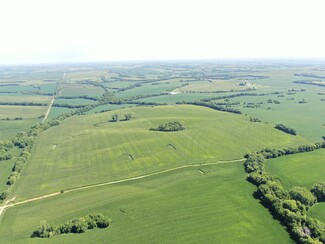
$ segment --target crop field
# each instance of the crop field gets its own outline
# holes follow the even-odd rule
[[[323,203],[319,203],[310,208],[308,212],[308,216],[315,218],[323,222],[325,222],[325,203],[321,202]]]
[[[300,154],[291,155],[279,158],[273,159],[268,160],[266,166],[267,170],[280,179],[282,184],[288,189],[290,189],[294,186],[304,186],[311,189],[313,185],[320,182],[325,181],[325,150],[317,150],[317,151]]]
[[[178,170],[171,174],[158,175],[150,178],[113,185],[62,194],[55,198],[16,207],[9,209],[3,217],[1,223],[0,234],[2,242],[15,242],[34,243],[35,240],[28,238],[33,230],[41,220],[47,220],[52,223],[60,223],[72,218],[93,212],[100,212],[112,218],[112,225],[108,229],[93,231],[80,235],[64,235],[50,239],[52,243],[97,242],[123,243],[158,242],[167,243],[208,242],[255,243],[286,243],[290,242],[288,234],[251,195],[254,188],[246,182],[241,163],[228,163],[212,166],[205,166],[189,169]]]
[[[204,81],[191,82],[188,86],[183,87],[178,90],[183,91],[196,91],[200,92],[207,91],[224,91],[235,90],[239,91],[244,90],[248,88],[257,88],[259,87],[255,84],[251,83],[240,82],[233,80],[210,80],[206,81],[202,80]]]
[[[221,160],[230,160],[243,158],[244,152],[257,150],[260,144],[272,147],[280,147],[284,145],[295,145],[302,144],[306,141],[299,137],[290,136],[267,125],[250,123],[244,116],[214,111],[212,109],[186,105],[166,106],[148,108],[134,108],[68,119],[61,125],[44,132],[40,137],[25,172],[26,176],[18,184],[17,194],[21,197],[34,196],[59,190],[63,188],[70,188],[85,185],[135,176],[182,165],[209,162],[215,162]],[[181,121],[187,129],[183,131],[172,133],[152,132],[150,128],[175,119]],[[123,114],[127,112],[132,113],[134,118],[130,121],[110,122],[113,113]],[[233,128],[237,128],[235,134],[231,133]],[[205,128],[204,132],[200,128]],[[52,138],[51,142],[47,138]]]
[[[87,84],[69,83],[66,83],[62,84],[62,90],[60,95],[65,96],[69,95],[70,96],[88,95],[91,96],[99,96],[104,93],[104,90],[100,87],[95,86]]]
[[[267,148],[284,149],[323,141],[325,134],[325,65],[317,63],[265,63],[221,61],[191,62],[166,62],[158,63],[113,63],[7,67],[0,67],[0,146],[10,144],[12,148],[0,147],[0,199],[6,193],[0,205],[0,243],[187,243],[294,243],[287,231],[255,197],[256,187],[246,180],[247,174],[244,167],[245,155]],[[296,186],[303,186],[311,189],[314,184],[325,180],[325,149],[312,151],[267,160],[265,164],[267,172],[275,176],[287,191]],[[92,230],[82,234],[69,234],[43,239],[29,237],[42,220],[55,225],[92,213],[101,213],[113,220],[108,228]],[[308,215],[325,222],[324,203],[318,203],[308,211]],[[298,135],[293,135],[274,128],[276,124],[283,124]],[[6,183],[14,178],[13,183]]]

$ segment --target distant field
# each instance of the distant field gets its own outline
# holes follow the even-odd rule
[[[167,95],[157,96],[146,98],[136,100],[136,101],[147,102],[165,103],[170,104],[175,104],[175,103],[184,101],[187,102],[192,102],[203,99],[208,98],[210,98],[218,96],[218,94],[200,93],[179,93],[177,94],[173,94]]]
[[[87,99],[77,99],[79,98],[73,99],[65,99],[57,98],[59,99],[55,99],[55,104],[65,104],[80,105],[84,105],[91,104],[95,103],[95,101]]]
[[[34,95],[36,96],[30,95],[18,96],[14,95],[8,96],[4,96],[0,94],[0,102],[25,102],[42,103],[50,103],[52,96],[44,96]]]
[[[33,118],[37,118],[46,113],[47,107],[48,106],[14,106],[0,105],[0,119],[6,119],[7,117],[11,119],[13,119],[17,117],[20,117],[28,119]]]
[[[107,229],[91,231],[78,235],[63,235],[45,241],[52,243],[180,243],[287,243],[291,242],[288,235],[280,224],[271,217],[267,210],[251,196],[255,188],[245,180],[242,163],[229,163],[219,165],[179,170],[175,172],[121,184],[95,188],[77,192],[65,193],[53,198],[15,207],[6,211],[1,221],[0,236],[1,242],[6,243],[18,242],[23,243],[32,243],[42,240],[29,239],[30,235],[41,220],[46,220],[50,223],[59,224],[76,217],[95,212],[100,212],[112,218],[112,225]]]
[[[104,93],[104,90],[100,87],[86,84],[70,83],[66,83],[62,84],[62,90],[60,95],[63,96],[75,96],[84,95],[95,96],[99,96]]]
[[[140,87],[136,87],[132,89],[116,93],[116,97],[122,98],[126,97],[142,95],[147,94],[157,94],[171,91],[181,86],[183,84],[180,82],[158,82],[156,83],[150,83],[144,84]]]
[[[65,121],[58,127],[54,127],[40,135],[32,155],[21,180],[17,184],[17,195],[22,198],[38,195],[62,189],[139,175],[186,164],[214,162],[218,160],[228,160],[242,158],[246,152],[259,150],[262,144],[265,147],[284,147],[306,143],[304,139],[286,134],[262,123],[251,123],[245,116],[221,112],[202,107],[183,105],[179,106],[138,107],[93,115],[73,117]],[[173,120],[177,120],[183,123],[187,130],[172,133],[155,132],[148,129]],[[113,113],[123,114],[130,111],[134,117],[129,121],[110,122]]]
[[[76,109],[72,109],[63,107],[52,107],[48,116],[49,119],[54,118],[61,114],[70,112],[75,110]]]
[[[304,186],[310,188],[316,183],[323,181],[325,181],[325,149],[321,149],[311,152],[305,153],[286,156],[274,159],[271,159],[266,162],[266,169],[271,172],[274,176],[278,177],[285,188],[290,189],[294,186]]]
[[[65,76],[65,80],[91,80],[95,81],[100,80],[101,77],[106,77],[108,78],[116,76],[116,74],[110,72],[104,71],[90,70],[88,71],[81,71],[67,72]]]
[[[204,80],[202,81],[190,82],[190,85],[183,87],[178,90],[183,91],[199,91],[197,92],[204,91],[220,91],[239,90],[237,91],[244,90],[250,88],[254,88],[252,87],[258,88],[257,86],[251,83],[248,85],[241,86],[237,84],[241,83],[239,81],[231,80]]]
[[[96,113],[100,113],[101,111],[112,110],[120,109],[125,108],[132,107],[136,106],[133,104],[105,104],[107,105],[103,105],[96,107],[88,112],[88,114]]]

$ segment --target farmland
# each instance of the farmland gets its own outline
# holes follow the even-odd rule
[[[325,89],[322,85],[325,81],[325,65],[321,63],[259,63],[202,61],[184,63],[175,61],[151,63],[101,63],[0,68],[0,140],[3,145],[11,145],[2,149],[1,154],[4,159],[0,163],[0,193],[6,192],[6,198],[0,207],[0,243],[62,242],[67,243],[101,243],[105,242],[120,243],[168,243],[172,242],[181,243],[289,243],[294,242],[286,230],[255,197],[256,187],[248,182],[244,166],[245,155],[263,150],[297,148],[301,145],[310,146],[323,141],[325,134]],[[314,184],[324,181],[324,149],[266,159],[265,171],[274,176],[287,192],[297,186],[312,188]],[[42,220],[55,225],[60,225],[72,219],[99,212],[113,220],[109,228],[92,230],[82,234],[54,236],[47,241],[29,237]],[[325,221],[323,214],[324,203],[317,203],[308,212],[308,216]],[[158,126],[180,124],[181,130],[157,130]],[[296,136],[274,128],[278,123],[295,131]],[[15,179],[12,184],[7,184],[10,177]]]

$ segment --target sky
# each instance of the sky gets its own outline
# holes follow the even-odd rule
[[[319,0],[140,0],[0,0],[0,64],[39,63],[141,60],[221,59],[289,58],[325,58],[325,35],[324,31],[325,17],[325,0]]]

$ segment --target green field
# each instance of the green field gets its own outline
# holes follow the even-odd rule
[[[282,184],[285,188],[290,189],[294,186],[304,186],[310,188],[315,184],[325,180],[325,149],[321,149],[311,152],[305,153],[286,156],[274,159],[269,159],[266,163],[266,169],[274,175],[280,179]]]
[[[245,181],[245,174],[242,169],[242,163],[229,163],[212,166],[204,166],[196,168],[179,170],[174,172],[131,182],[62,194],[58,196],[41,201],[15,207],[7,211],[1,221],[0,236],[1,243],[33,243],[40,240],[30,239],[29,236],[42,219],[52,223],[62,223],[67,220],[93,212],[100,212],[112,218],[112,224],[108,229],[92,231],[79,235],[63,235],[45,241],[51,243],[108,243],[195,243],[199,242],[224,243],[290,243],[289,235],[270,215],[267,210],[251,197],[254,187]]]
[[[325,204],[323,201],[322,203],[318,203],[311,207],[308,212],[308,216],[315,218],[323,222],[325,222]]]
[[[7,200],[19,204],[9,206],[3,213],[0,205],[0,243],[214,243],[293,243],[285,229],[253,195],[257,188],[247,181],[243,164],[245,154],[267,148],[288,148],[319,141],[325,136],[325,87],[321,87],[325,80],[325,65],[317,63],[256,62],[229,61],[175,62],[77,64],[67,65],[0,67],[0,102],[17,102],[50,103],[54,97],[54,104],[93,105],[79,110],[52,106],[45,121],[44,131],[39,132],[18,180],[11,189]],[[310,189],[314,184],[325,180],[325,150],[321,149],[311,152],[285,156],[266,161],[266,170],[278,178],[288,191],[295,186],[304,186]],[[74,218],[97,212],[102,213],[112,219],[110,228],[92,230],[84,234],[63,235],[44,240],[29,238],[42,219],[58,225]],[[14,106],[0,105],[0,139],[12,140],[18,132],[27,131],[37,123],[42,123],[49,106]],[[0,195],[7,189],[6,182],[22,149],[11,149],[15,157],[10,160],[0,161]],[[185,130],[170,132],[153,131],[149,129],[177,120],[184,126]],[[325,222],[324,203],[312,207],[307,214]],[[59,126],[47,127],[57,122],[46,123],[61,114],[71,112],[79,113],[61,121]],[[298,131],[296,136],[287,134],[274,128],[278,122]],[[226,112],[217,111],[207,107],[175,103],[196,101]],[[119,122],[111,122],[114,114],[119,114]],[[250,117],[257,118],[263,122],[250,122]],[[130,120],[122,120],[129,112],[132,116]],[[90,96],[97,101],[83,99],[82,96]],[[296,83],[313,81],[313,85]],[[239,110],[243,114],[235,114],[233,109]],[[169,104],[156,106],[152,103]],[[24,120],[13,120],[20,116]],[[2,206],[10,204],[3,201]]]
[[[22,178],[18,183],[16,193],[20,199],[64,189],[140,175],[178,166],[199,163],[215,162],[219,160],[241,159],[246,152],[259,150],[261,144],[270,147],[282,147],[286,145],[297,145],[307,142],[300,137],[290,136],[267,125],[259,123],[250,123],[245,116],[215,111],[207,108],[187,105],[178,105],[180,106],[139,107],[87,116],[79,117],[73,117],[63,122],[59,127],[55,127],[41,134],[36,145]],[[153,132],[148,129],[173,120],[178,120],[188,129],[173,133]],[[134,117],[129,121],[109,122],[113,113],[122,114],[130,111]],[[172,148],[170,144],[174,146],[176,150]],[[236,133],[232,133],[235,128]]]
[[[0,119],[7,119],[5,118],[13,119],[17,117],[21,117],[24,119],[38,118],[39,117],[44,114],[47,110],[47,106],[14,106],[0,105]]]

